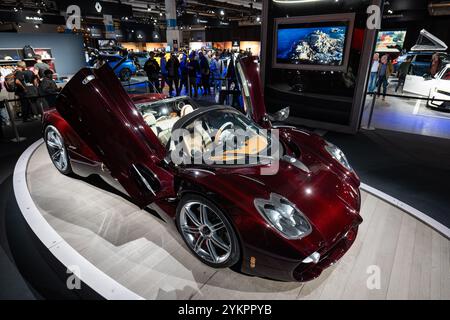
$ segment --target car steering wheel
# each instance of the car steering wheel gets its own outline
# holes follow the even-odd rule
[[[227,122],[221,126],[218,130],[215,136],[214,141],[216,144],[219,140],[220,142],[220,138],[223,132],[227,127],[234,128],[234,124],[231,122]]]

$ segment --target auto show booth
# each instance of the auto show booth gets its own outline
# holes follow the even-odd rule
[[[262,77],[265,88],[265,100],[270,112],[274,112],[286,106],[290,107],[290,120],[293,124],[352,133],[358,130],[362,108],[365,100],[365,85],[370,61],[369,61],[377,30],[367,28],[368,15],[367,10],[371,4],[381,7],[381,1],[320,1],[316,2],[278,1],[265,0],[264,4],[262,40]]]

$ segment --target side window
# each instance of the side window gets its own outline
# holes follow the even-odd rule
[[[431,57],[433,56],[429,55],[417,55],[416,58],[415,62],[422,62],[431,63]]]

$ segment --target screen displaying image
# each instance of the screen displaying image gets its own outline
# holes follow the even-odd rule
[[[406,35],[406,31],[402,30],[397,31],[382,31],[378,32],[377,42],[376,47],[376,52],[400,52],[403,48],[405,40]]]
[[[342,66],[344,60],[346,37],[348,26],[336,24],[331,26],[311,26],[305,27],[297,25],[280,25],[277,31],[277,63],[288,64],[293,64],[331,66]]]
[[[274,45],[272,59],[272,68],[306,70],[346,72],[348,65],[355,18],[355,13],[346,13],[344,14],[337,14],[280,18],[275,19],[274,38]]]

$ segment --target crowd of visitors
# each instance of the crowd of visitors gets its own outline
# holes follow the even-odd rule
[[[385,54],[380,57],[380,53],[375,53],[373,56],[369,81],[368,90],[369,93],[376,93],[379,97],[382,89],[382,99],[384,102],[386,95],[389,83],[389,79],[394,72],[394,68],[390,54]],[[407,75],[411,73],[413,68],[412,61],[412,56],[407,56],[405,60],[398,66],[396,76],[398,81],[395,90],[396,94],[400,88],[403,88]],[[427,74],[433,78],[442,68],[442,62],[438,53],[432,55],[429,72]]]
[[[157,61],[157,53],[153,52],[149,52],[149,57],[143,68],[147,75],[151,92],[159,92],[167,85],[169,89],[169,95],[177,97],[184,88],[186,94],[190,94],[198,98],[199,90],[202,95],[210,95],[213,87],[214,93],[219,91],[222,86],[223,81],[227,76],[228,65],[232,52],[228,50],[221,51],[205,50],[192,50],[191,52],[183,51],[177,53],[171,52],[168,61],[165,53],[159,53],[160,62]],[[251,55],[250,51],[238,53],[241,55]]]
[[[54,103],[56,94],[60,91],[53,79],[53,72],[50,66],[43,61],[40,55],[34,57],[35,63],[30,69],[24,61],[19,61],[14,68],[10,71],[8,75],[4,76],[4,83],[0,90],[7,90],[14,93],[19,101],[21,116],[23,122],[27,122],[40,119],[45,108]],[[2,104],[0,121],[4,124],[8,124],[10,120],[6,111],[6,106]]]

